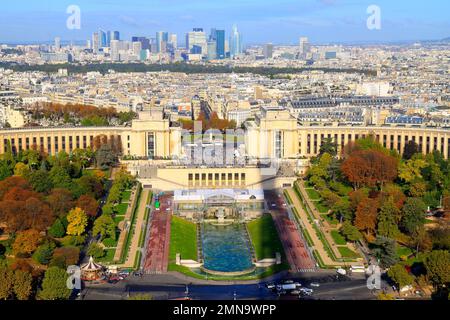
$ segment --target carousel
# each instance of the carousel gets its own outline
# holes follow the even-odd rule
[[[91,256],[88,263],[85,264],[81,266],[81,279],[85,281],[94,281],[99,279],[102,277],[104,268],[102,265],[95,263],[93,257]]]

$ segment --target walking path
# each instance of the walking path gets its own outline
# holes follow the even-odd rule
[[[171,205],[172,195],[164,195],[159,198],[160,202],[160,210],[153,211],[147,247],[147,251],[145,256],[143,268],[146,273],[150,274],[167,273],[168,268],[170,236],[171,210]]]
[[[293,272],[310,272],[315,270],[315,262],[309,254],[306,243],[301,237],[298,229],[294,222],[290,220],[286,205],[282,196],[278,196],[272,192],[266,192],[265,196],[271,205],[272,208],[271,213],[273,219],[287,258],[290,267]]]

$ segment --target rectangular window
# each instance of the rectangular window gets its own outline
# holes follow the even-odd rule
[[[148,133],[148,137],[147,148],[148,154],[147,154],[149,159],[154,159],[155,155],[155,134],[154,132],[150,132]]]

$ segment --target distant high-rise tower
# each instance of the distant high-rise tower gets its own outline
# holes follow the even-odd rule
[[[178,43],[177,34],[170,34],[168,43],[171,45],[173,50],[176,50],[178,45]]]
[[[265,44],[263,49],[264,57],[267,59],[269,59],[273,57],[273,45],[272,43],[268,43],[266,44]]]
[[[231,57],[234,57],[240,55],[243,51],[242,40],[242,36],[238,30],[236,25],[234,25],[232,29],[232,32],[230,38],[230,53]]]
[[[217,59],[223,59],[226,57],[225,46],[225,30],[216,30],[216,55]]]
[[[301,59],[305,59],[307,55],[310,51],[310,47],[309,40],[307,37],[300,37],[299,44],[300,57]]]
[[[163,52],[163,48],[166,47],[167,44],[169,40],[169,36],[168,32],[160,31],[158,32],[156,32],[156,48],[158,53]],[[165,44],[165,45],[163,44],[164,42]]]
[[[201,47],[202,52],[203,56],[207,54],[207,45],[206,36],[202,28],[194,28],[192,32],[188,32],[186,35],[186,48],[189,52],[193,49],[194,45],[197,46]]]
[[[111,40],[120,40],[120,32],[118,31],[114,31],[113,34],[113,36]]]
[[[59,37],[55,37],[55,50],[57,50],[61,49],[61,38]]]
[[[104,31],[100,29],[98,33],[99,35],[99,41],[100,47],[106,47],[108,46],[107,41],[107,35],[105,31],[104,33]]]
[[[120,41],[118,40],[113,40],[115,39],[111,40],[111,45],[110,43],[111,51],[111,60],[114,61],[119,61],[120,59],[119,51]]]
[[[95,32],[92,36],[92,48],[95,54],[99,52],[100,45],[99,38],[99,33]]]

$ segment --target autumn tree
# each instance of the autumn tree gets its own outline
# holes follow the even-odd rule
[[[397,159],[380,151],[368,150],[354,151],[341,165],[341,170],[347,178],[353,185],[355,189],[359,188],[361,186],[381,186],[388,182],[392,182],[397,176],[397,166],[398,162]]]
[[[53,211],[56,216],[61,217],[67,214],[74,206],[73,196],[71,192],[66,189],[57,188],[52,190],[49,196],[47,197],[46,202],[52,207]]]
[[[19,254],[29,255],[35,251],[38,246],[41,239],[42,238],[40,234],[37,230],[30,229],[24,231],[18,232],[12,247],[14,254],[18,255]]]
[[[11,295],[13,291],[13,272],[5,265],[0,265],[0,300],[7,300]]]
[[[67,220],[69,223],[67,227],[67,234],[70,235],[78,236],[82,235],[85,231],[86,227],[88,223],[88,217],[85,212],[81,209],[77,207],[73,209],[69,212],[67,216]]]
[[[0,200],[3,200],[4,195],[12,188],[14,187],[18,187],[18,188],[31,190],[31,187],[28,181],[22,177],[16,176],[12,176],[0,181]]]
[[[33,280],[32,275],[28,272],[26,272],[19,270],[14,271],[13,288],[14,293],[18,300],[28,300],[31,294],[32,290],[32,284]]]
[[[77,200],[76,205],[76,207],[81,208],[88,215],[92,217],[96,217],[99,207],[98,201],[88,195],[83,195]]]
[[[57,248],[54,250],[52,259],[50,263],[51,266],[53,266],[55,261],[60,261],[64,264],[61,267],[65,268],[70,265],[74,265],[78,263],[80,253],[80,249],[78,247],[72,246],[67,246],[69,247],[65,247]]]
[[[377,218],[378,201],[375,199],[368,198],[366,201],[360,202],[358,206],[356,211],[354,225],[361,231],[365,231],[367,235],[373,234],[375,230]]]

